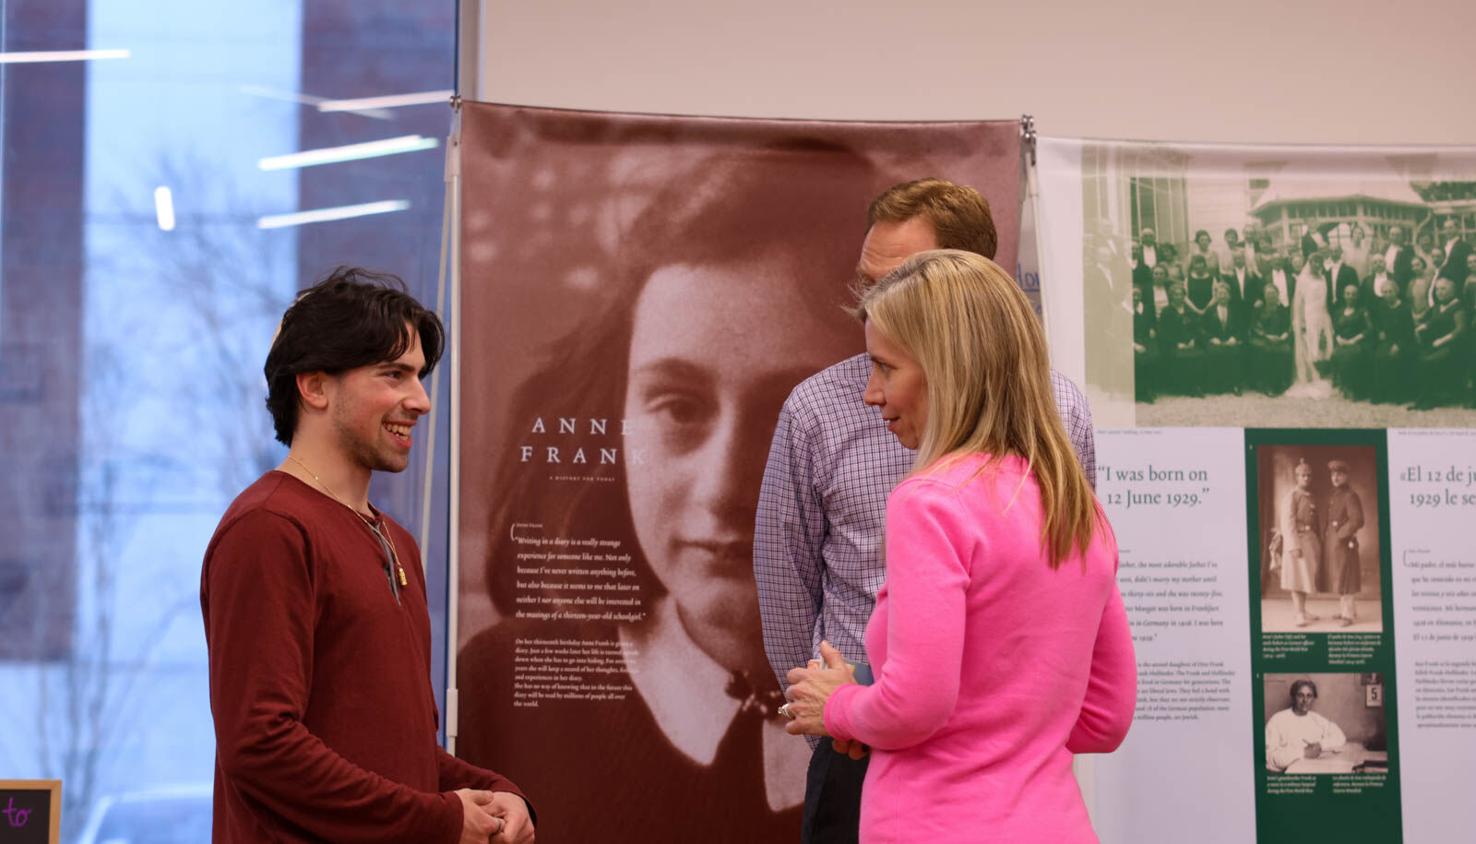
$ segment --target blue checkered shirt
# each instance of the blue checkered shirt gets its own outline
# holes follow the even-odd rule
[[[850,662],[866,663],[863,634],[885,575],[881,550],[887,496],[911,467],[916,453],[902,446],[886,427],[877,409],[864,405],[862,397],[869,375],[870,361],[864,353],[835,364],[799,384],[784,403],[777,424],[760,492],[754,541],[754,563],[767,657],[783,688],[787,671],[817,657],[820,640],[832,642]],[[1095,486],[1095,453],[1092,421],[1087,401],[1075,384],[1052,370],[1055,399],[1068,435],[1091,483]]]

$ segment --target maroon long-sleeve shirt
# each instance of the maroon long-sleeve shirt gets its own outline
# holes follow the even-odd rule
[[[350,510],[288,474],[273,471],[244,490],[224,515],[207,549],[202,574],[201,598],[209,656],[210,694],[217,739],[214,814],[214,842],[456,842],[462,828],[462,806],[453,790],[465,787],[521,793],[508,779],[451,757],[437,744],[437,711],[429,679],[431,640],[424,577],[415,543],[403,528],[383,516],[407,579],[396,595],[387,577],[382,545],[364,522]]]

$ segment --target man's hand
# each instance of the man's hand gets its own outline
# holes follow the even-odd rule
[[[533,844],[535,837],[535,829],[528,811],[527,805],[523,798],[511,792],[491,792],[491,802],[484,808],[504,823],[503,829],[492,839],[500,844]]]
[[[462,802],[463,812],[463,822],[460,844],[488,844],[492,837],[503,832],[507,822],[502,818],[490,812],[495,796],[493,792],[483,790],[461,789],[455,792]]]
[[[865,757],[870,751],[865,744],[857,740],[832,739],[832,747],[835,752],[846,755],[853,760],[859,760]]]
[[[1304,753],[1305,758],[1315,759],[1321,756],[1321,747],[1320,743],[1313,742],[1307,744]]]

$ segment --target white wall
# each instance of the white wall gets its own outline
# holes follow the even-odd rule
[[[1031,112],[1042,135],[1239,142],[1358,143],[1476,143],[1476,107],[1471,106],[1476,67],[1476,4],[1468,0],[1409,0],[1405,2],[1240,0],[1229,4],[1194,0],[963,2],[936,0],[748,0],[742,3],[670,0],[462,0],[481,37],[464,39],[469,67],[481,66],[475,85],[463,83],[463,94],[482,100],[557,107],[750,116],[879,119],[1008,118]]]

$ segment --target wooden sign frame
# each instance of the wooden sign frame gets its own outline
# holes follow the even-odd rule
[[[58,780],[14,780],[0,779],[0,795],[18,791],[50,791],[50,811],[46,821],[48,825],[48,844],[59,844],[62,801],[62,782]],[[13,796],[7,795],[11,799],[0,798],[0,839],[12,840],[6,836],[19,827],[35,823],[37,819],[29,816],[29,810],[23,810],[13,805]],[[25,820],[18,821],[20,811],[26,811]]]

